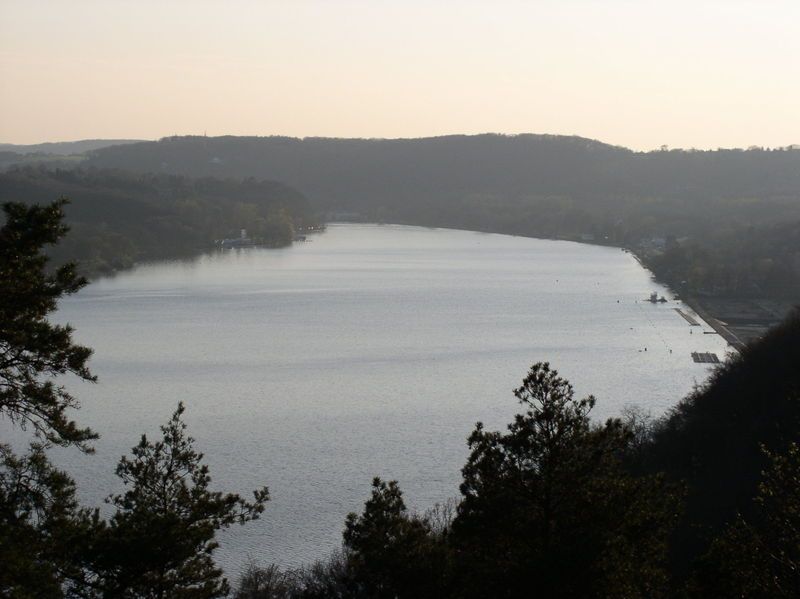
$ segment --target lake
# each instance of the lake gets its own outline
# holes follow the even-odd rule
[[[709,375],[708,366],[692,362],[691,351],[726,353],[726,343],[707,326],[691,327],[673,308],[692,311],[675,301],[657,305],[644,301],[653,290],[672,298],[631,255],[615,248],[462,231],[384,225],[334,224],[323,233],[284,249],[243,249],[205,255],[195,260],[143,265],[115,277],[98,280],[62,303],[57,318],[75,325],[77,340],[96,349],[91,364],[99,384],[69,383],[83,405],[77,421],[102,433],[93,457],[60,450],[55,457],[76,476],[83,501],[95,506],[122,487],[112,473],[117,460],[146,433],[153,438],[181,400],[187,405],[186,419],[199,449],[205,452],[216,488],[245,493],[266,483],[273,495],[261,520],[222,534],[218,560],[233,578],[248,560],[295,565],[325,556],[339,546],[346,513],[361,510],[374,475],[398,480],[409,505],[421,511],[457,495],[461,469],[467,455],[466,438],[478,419],[491,428],[504,427],[518,408],[512,392],[533,362],[548,361],[574,384],[577,394],[597,395],[596,419],[617,415],[624,406],[634,403],[660,415]]]

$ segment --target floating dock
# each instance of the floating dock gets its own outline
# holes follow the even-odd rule
[[[701,326],[700,324],[692,315],[688,314],[679,308],[674,308],[676,312],[682,316],[691,326]]]
[[[705,352],[692,352],[691,355],[695,363],[715,364],[719,364],[720,360],[715,353]]]

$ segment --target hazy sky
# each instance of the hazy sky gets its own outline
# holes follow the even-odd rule
[[[304,1],[0,0],[0,142],[24,143],[89,138],[154,138],[175,134],[225,134],[372,137],[406,137],[483,132],[576,134],[642,150],[666,144],[673,147],[782,146],[800,142],[800,0],[777,1],[577,0],[541,1]]]

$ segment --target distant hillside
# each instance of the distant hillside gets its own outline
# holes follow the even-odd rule
[[[36,154],[69,155],[80,154],[99,149],[112,146],[128,144],[140,142],[142,140],[114,139],[91,139],[68,142],[49,142],[37,144],[24,145],[0,143],[0,152],[12,152],[18,154]]]
[[[667,150],[642,153],[579,137],[529,135],[483,135],[412,139],[349,139],[266,137],[176,137],[91,151],[88,165],[195,176],[252,177],[281,180],[305,193],[313,207],[334,217],[462,228],[543,237],[555,237],[634,247],[642,257],[673,250],[666,261],[652,261],[651,266],[680,290],[699,293],[796,296],[800,287],[800,242],[796,235],[800,221],[800,150],[794,148],[702,151]],[[790,239],[773,239],[785,231]]]
[[[604,227],[628,215],[628,200],[649,201],[652,215],[661,219],[661,227],[681,234],[694,215],[697,202],[706,205],[726,200],[754,199],[800,205],[800,150],[723,150],[710,152],[674,151],[639,153],[584,138],[543,135],[458,135],[420,139],[344,139],[268,137],[172,137],[158,141],[106,148],[91,153],[89,165],[198,176],[253,177],[282,180],[304,192],[315,205],[331,211],[358,212],[371,219],[381,218],[457,226],[472,226],[479,221],[486,228],[558,235],[559,223],[548,223],[552,203],[578,228],[588,227],[597,220],[585,210],[601,205],[606,215]],[[744,220],[781,219],[785,214],[750,206],[742,208]],[[712,207],[709,215],[724,216],[724,203]],[[664,216],[681,223],[675,227]],[[800,216],[794,205],[790,211]]]
[[[70,169],[51,170],[35,167],[23,167],[0,174],[0,203],[10,201],[45,204],[61,197],[69,197],[70,203],[65,210],[70,232],[54,250],[55,261],[78,260],[83,270],[91,275],[129,267],[139,261],[195,255],[213,247],[213,240],[239,234],[240,228],[246,228],[250,235],[276,246],[291,244],[294,227],[311,222],[306,198],[295,190],[275,181],[194,179],[171,175],[142,175],[118,171]]]

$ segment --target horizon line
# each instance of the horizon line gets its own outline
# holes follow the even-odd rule
[[[635,153],[646,153],[664,151],[702,152],[728,150],[800,150],[800,143],[772,146],[753,144],[746,146],[725,147],[721,146],[711,147],[675,147],[664,144],[651,149],[638,150],[621,144],[616,144],[578,134],[522,132],[512,133],[486,131],[478,133],[452,133],[405,137],[361,136],[350,137],[346,136],[314,135],[299,136],[275,133],[271,134],[227,134],[211,135],[195,133],[177,133],[156,138],[114,137],[88,137],[75,139],[21,143],[0,141],[0,148],[7,146],[23,147],[88,142],[114,142],[149,143],[180,138],[207,138],[211,139],[226,138],[279,138],[301,140],[386,141],[420,141],[456,137],[479,137],[494,136],[508,138],[530,136],[535,137],[574,138],[602,144],[610,147],[622,149]]]

